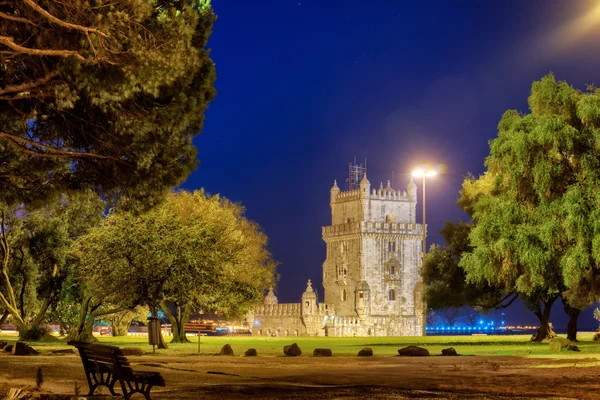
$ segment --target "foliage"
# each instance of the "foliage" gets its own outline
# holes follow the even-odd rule
[[[77,242],[76,254],[81,264],[80,276],[88,294],[105,302],[129,308],[139,305],[149,305],[152,313],[156,315],[156,308],[162,304],[164,313],[169,313],[168,302],[180,307],[191,305],[211,312],[218,311],[230,314],[243,313],[262,298],[265,289],[273,283],[275,263],[266,248],[267,238],[257,225],[244,217],[242,207],[218,196],[207,196],[202,190],[192,193],[182,192],[168,194],[165,202],[144,214],[138,215],[124,211],[111,213],[100,227],[94,228]]]
[[[49,336],[52,331],[46,326],[36,326],[29,329],[22,330],[24,331],[19,331],[19,339],[25,341],[39,341]]]
[[[600,322],[600,308],[595,308],[593,312],[593,318],[596,320]]]
[[[46,203],[66,190],[94,189],[108,199],[126,198],[144,206],[151,206],[169,189],[183,181],[196,165],[196,152],[191,139],[202,130],[205,109],[214,96],[215,69],[206,47],[215,17],[207,0],[62,0],[8,0],[0,2],[0,157],[0,202],[12,205],[23,203]]]
[[[459,203],[473,218],[475,224],[470,235],[472,251],[466,254],[460,264],[466,270],[468,282],[483,282],[521,295],[541,319],[541,329],[546,329],[552,303],[562,294],[568,298],[569,303],[579,307],[590,305],[600,292],[598,266],[600,259],[600,205],[598,193],[600,170],[600,91],[594,90],[584,93],[573,88],[564,82],[559,82],[550,74],[532,85],[529,103],[531,113],[523,115],[513,109],[505,112],[498,126],[498,137],[490,142],[490,153],[485,163],[487,170],[479,179],[467,178],[463,184]]]
[[[483,311],[487,311],[498,308],[505,308],[517,297],[510,292],[507,297],[503,291],[484,282],[468,282],[463,268],[459,266],[462,255],[472,250],[469,240],[469,235],[473,225],[469,223],[459,222],[455,224],[447,221],[440,232],[446,241],[446,246],[433,245],[426,257],[422,272],[425,288],[425,301],[429,310],[437,310],[450,308],[471,307]]]
[[[12,323],[16,325],[22,337],[29,335],[27,331],[38,328],[45,318],[48,310],[55,305],[59,298],[62,286],[68,275],[71,260],[69,254],[73,240],[85,233],[86,229],[100,222],[104,209],[104,203],[93,192],[85,191],[62,197],[59,201],[34,210],[24,206],[12,207],[3,207],[0,211],[0,236],[2,263],[0,267],[0,301],[1,307],[7,310],[11,316]]]

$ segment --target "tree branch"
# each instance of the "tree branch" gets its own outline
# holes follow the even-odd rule
[[[19,136],[0,131],[0,139],[17,149],[31,155],[48,158],[76,159],[77,158],[105,159],[113,160],[119,162],[123,161],[118,158],[111,156],[106,156],[94,153],[78,152],[57,149]],[[27,146],[36,147],[44,151],[38,151]]]
[[[4,18],[5,19],[14,21],[19,22],[30,24],[34,26],[38,26],[35,23],[28,19],[4,13],[5,12],[0,12],[0,18]]]
[[[104,37],[107,38],[110,36],[96,29],[83,26],[66,22],[54,16],[40,6],[32,0],[21,0],[27,5],[52,22],[58,25],[66,28],[80,31],[86,34],[91,33],[95,33]]]
[[[36,87],[44,84],[48,82],[52,79],[60,74],[63,70],[56,70],[36,80],[31,82],[25,83],[18,85],[10,85],[6,86],[3,90],[0,90],[0,94],[10,93],[15,92],[23,92],[28,91]],[[17,95],[16,99],[20,98]]]
[[[88,60],[76,51],[70,50],[53,50],[51,49],[47,50],[35,49],[23,47],[19,45],[14,42],[13,38],[5,36],[0,36],[0,44],[12,49],[20,53],[32,55],[43,56],[75,57],[77,59],[85,63],[94,63],[96,61]]]

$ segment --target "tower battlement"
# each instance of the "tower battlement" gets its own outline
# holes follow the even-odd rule
[[[368,222],[363,221],[359,222],[352,222],[343,224],[328,226],[322,228],[322,234],[324,239],[336,236],[343,236],[353,234],[365,234],[367,233],[376,234],[413,235],[417,237],[421,237],[423,232],[423,226],[420,224],[396,223],[374,222]]]
[[[373,189],[369,195],[364,196],[362,197],[366,199],[381,200],[398,201],[409,202],[413,202],[417,199],[409,198],[407,191],[395,190],[386,190],[381,187],[378,189]],[[332,202],[336,203],[339,202],[353,201],[361,198],[360,194],[360,190],[354,190],[350,191],[341,191],[335,195]]]
[[[301,303],[280,303],[278,304],[265,304],[256,306],[254,310],[254,314],[256,317],[267,316],[286,316],[290,317],[299,315],[301,310]]]

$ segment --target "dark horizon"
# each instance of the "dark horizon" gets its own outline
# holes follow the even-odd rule
[[[261,225],[269,237],[269,248],[281,265],[278,270],[281,277],[275,292],[280,302],[297,303],[310,278],[322,300],[321,267],[325,257],[325,245],[321,238],[321,227],[330,224],[329,191],[335,178],[342,189],[350,161],[368,159],[368,177],[375,188],[394,178],[397,188],[404,189],[410,180],[410,171],[420,163],[444,164],[447,172],[427,182],[428,244],[444,244],[438,232],[446,221],[469,220],[456,204],[461,183],[470,172],[476,176],[484,172],[483,162],[489,153],[488,141],[497,135],[496,126],[506,109],[528,112],[527,99],[532,82],[551,72],[581,90],[591,83],[600,84],[600,9],[596,1],[543,0],[494,2],[463,0],[409,4],[379,1],[371,2],[264,1],[248,2],[215,0],[212,4],[218,17],[209,44],[217,70],[217,96],[207,112],[204,131],[194,141],[198,148],[199,167],[182,187],[189,190],[202,188],[241,203],[247,208],[247,216]],[[536,323],[536,317],[519,303],[509,307],[513,323]],[[551,319],[555,326],[567,324],[561,303],[556,302]],[[581,327],[595,324],[589,308],[580,317]],[[416,179],[419,200],[417,222],[421,224],[421,183]]]

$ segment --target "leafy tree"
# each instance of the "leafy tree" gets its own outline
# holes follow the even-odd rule
[[[130,326],[134,320],[142,322],[147,322],[149,311],[147,307],[138,306],[131,310],[129,309],[103,316],[101,319],[109,323],[111,327],[112,336],[126,336]]]
[[[165,202],[144,214],[138,215],[127,212],[115,212],[109,215],[101,226],[93,229],[77,242],[76,253],[82,266],[81,277],[88,294],[109,303],[129,308],[139,305],[148,305],[155,316],[160,306],[172,323],[174,342],[186,341],[183,323],[187,322],[193,307],[239,315],[261,300],[264,290],[273,283],[275,263],[266,248],[267,238],[256,224],[246,219],[242,207],[218,196],[207,196],[202,190],[193,193],[181,192],[169,194]]]
[[[84,233],[87,228],[100,222],[104,209],[104,203],[93,193],[86,191],[63,197],[58,202],[33,210],[23,206],[0,208],[0,238],[2,261],[0,268],[0,306],[10,314],[12,323],[16,325],[22,338],[28,337],[30,332],[38,332],[40,324],[44,322],[48,312],[60,297],[62,285],[68,274],[70,262],[69,253],[73,240]]]
[[[0,180],[0,204],[46,203],[66,190],[94,189],[108,199],[128,198],[134,204],[152,205],[171,188],[183,181],[196,165],[196,152],[191,139],[202,130],[205,109],[214,96],[215,68],[206,46],[215,18],[208,0],[9,0],[0,2]]]
[[[487,311],[495,309],[508,307],[517,298],[517,294],[511,292],[506,293],[501,289],[483,282],[467,282],[465,271],[459,264],[463,254],[472,250],[469,239],[473,224],[460,222],[454,223],[447,221],[440,233],[445,238],[446,246],[433,245],[426,257],[422,273],[425,286],[424,295],[428,310],[446,310],[450,308],[470,307],[478,310]]]
[[[522,114],[513,110],[506,111],[498,126],[498,137],[490,142],[490,153],[485,163],[487,170],[479,179],[468,178],[464,181],[459,203],[473,218],[475,224],[470,235],[472,249],[459,264],[466,270],[468,282],[481,282],[521,294],[541,321],[536,340],[544,339],[549,331],[548,321],[552,304],[561,296],[573,307],[580,308],[589,305],[600,293],[598,266],[600,259],[600,205],[598,191],[600,184],[600,91],[593,88],[584,93],[573,88],[565,82],[558,81],[550,74],[532,85],[529,101],[530,114]],[[571,315],[569,338],[575,339],[577,312]]]

